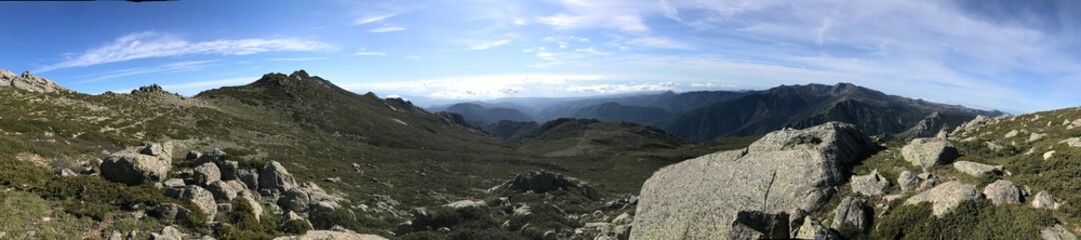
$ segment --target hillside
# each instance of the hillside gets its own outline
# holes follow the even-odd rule
[[[152,182],[125,187],[98,178],[99,160],[128,151],[165,152],[172,156],[171,170],[152,179],[177,178],[186,184],[197,182],[193,172],[200,165],[184,158],[187,151],[215,156],[214,164],[240,170],[261,169],[276,160],[306,192],[323,192],[334,197],[333,205],[345,206],[326,214],[344,214],[345,219],[329,220],[331,216],[302,212],[299,216],[323,230],[337,224],[354,231],[391,237],[395,225],[409,219],[408,208],[440,206],[453,201],[489,197],[484,190],[500,184],[529,169],[547,169],[588,180],[599,195],[612,196],[634,193],[654,169],[705,152],[741,147],[740,143],[700,146],[684,144],[639,150],[619,146],[622,142],[604,144],[606,151],[582,151],[570,156],[548,156],[534,150],[514,145],[463,124],[460,115],[429,113],[401,99],[382,99],[372,94],[359,95],[342,89],[324,79],[299,71],[289,74],[269,73],[247,85],[210,90],[187,99],[156,86],[143,87],[130,93],[91,95],[62,90],[49,90],[35,86],[57,86],[42,78],[26,77],[41,85],[0,87],[0,163],[6,166],[0,173],[1,184],[14,190],[0,195],[0,200],[35,203],[45,208],[22,213],[38,216],[50,211],[53,219],[66,220],[43,222],[40,217],[16,220],[13,224],[0,222],[0,230],[12,234],[27,234],[27,226],[37,226],[39,237],[83,235],[93,238],[135,231],[158,233],[168,221],[146,218],[132,218],[130,200],[150,207],[174,202],[193,212],[199,205],[170,199]],[[279,211],[283,195],[251,189],[251,196],[274,220],[287,213]],[[274,235],[297,234],[277,221],[261,221],[271,227],[237,226],[236,231]],[[175,225],[182,233],[220,237],[228,235],[225,229],[213,229],[192,222]],[[622,130],[598,131],[595,137],[565,135],[570,139],[622,139]],[[79,197],[51,187],[69,185],[104,191]],[[172,150],[145,150],[144,142],[167,142]],[[139,197],[122,201],[107,201],[116,193]],[[590,212],[604,205],[596,203],[577,211]],[[53,177],[60,173],[75,173],[75,179]],[[565,142],[548,134],[546,141]],[[649,142],[648,138],[631,136],[637,141]],[[667,139],[667,135],[642,135]],[[218,219],[236,224],[238,219]],[[233,212],[217,214],[227,218]],[[235,166],[224,161],[237,161]]]
[[[721,136],[740,136],[759,135],[787,127],[804,128],[831,121],[837,121],[856,124],[862,131],[872,135],[881,135],[887,137],[909,130],[928,117],[936,116],[942,121],[940,127],[956,126],[979,115],[998,116],[1002,112],[977,110],[956,106],[940,104],[888,95],[869,89],[845,83],[841,83],[833,86],[815,84],[787,86],[782,86],[751,94],[729,101],[712,104],[659,122],[653,126],[682,135],[697,141],[709,140]],[[943,128],[939,128],[924,132],[937,132]]]

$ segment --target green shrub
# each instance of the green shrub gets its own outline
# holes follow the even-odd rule
[[[337,225],[349,229],[354,229],[360,226],[354,213],[348,210],[341,209],[330,211],[312,211],[310,214],[309,219],[315,229],[330,229]]]
[[[306,221],[299,219],[290,220],[285,222],[280,226],[279,230],[284,233],[294,235],[298,234],[302,234],[308,231],[308,230],[312,230],[312,226]]]
[[[881,219],[879,225],[872,235],[872,239],[1028,239],[1039,235],[1039,230],[1056,222],[1048,211],[1030,208],[1019,204],[995,206],[988,201],[968,201],[962,203],[951,213],[947,214],[940,218],[931,215],[932,209],[930,203],[922,203],[918,205],[912,205],[900,206]]]

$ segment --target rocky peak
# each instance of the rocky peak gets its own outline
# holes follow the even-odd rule
[[[263,75],[260,79],[255,82],[254,84],[269,87],[292,87],[315,86],[325,87],[330,85],[329,82],[317,76],[312,76],[303,70],[298,70],[288,75],[281,73],[268,73]]]
[[[66,90],[54,82],[39,76],[33,75],[28,71],[24,71],[21,75],[16,75],[11,71],[0,69],[0,88],[10,87],[15,89],[33,92],[45,92],[47,93],[58,92]]]

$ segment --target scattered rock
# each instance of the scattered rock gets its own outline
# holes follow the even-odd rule
[[[1056,224],[1056,225],[1042,229],[1040,232],[1041,237],[1046,240],[1076,240],[1076,237],[1062,226],[1060,224]]]
[[[899,175],[897,182],[902,191],[905,192],[913,190],[919,185],[920,179],[915,176],[912,172],[908,171],[902,171]]]
[[[207,186],[212,182],[221,180],[221,174],[220,170],[217,165],[211,162],[207,162],[194,168],[193,172],[195,183],[201,186]]]
[[[159,181],[165,178],[171,168],[171,158],[165,154],[157,155],[152,155],[142,154],[144,147],[133,147],[112,154],[103,160],[100,167],[101,171],[101,176],[108,181],[122,183],[130,185],[137,185],[146,182],[154,182]]]
[[[1013,130],[1012,130],[1006,134],[1005,134],[1004,138],[1011,138],[1016,136],[1019,135],[1019,131],[1015,129]]]
[[[882,195],[890,184],[887,179],[878,173],[877,169],[873,170],[871,174],[860,176],[852,176],[850,183],[852,190],[857,193],[867,196],[877,196]]]
[[[933,205],[933,215],[941,217],[942,215],[952,211],[963,201],[976,201],[982,198],[982,194],[978,192],[974,186],[956,181],[945,182],[924,192],[911,197],[904,204],[911,205],[923,202],[931,202]]]
[[[1047,152],[1046,152],[1042,155],[1044,160],[1050,160],[1054,155],[1056,151],[1052,150]]]
[[[170,188],[182,188],[186,185],[183,179],[177,178],[171,178],[165,181],[164,182],[164,186]]]
[[[185,160],[191,161],[199,159],[202,155],[202,154],[196,151],[192,150],[187,153],[185,157]]]
[[[1027,141],[1029,143],[1037,141],[1043,138],[1047,134],[1032,133],[1031,132],[1030,137]]]
[[[789,238],[789,228],[788,223],[789,217],[787,213],[768,214],[756,211],[739,211],[732,222],[727,239],[785,239]]]
[[[304,234],[299,236],[292,236],[275,238],[275,240],[385,240],[387,239],[377,235],[365,234],[361,234],[342,228],[337,228],[330,230],[316,230],[308,231]]]
[[[865,231],[872,227],[873,211],[866,203],[864,200],[851,197],[847,197],[843,199],[834,212],[835,216],[831,228],[836,229],[840,229],[844,223],[849,223],[858,228]]]
[[[785,129],[765,135],[745,149],[714,153],[667,166],[657,171],[643,184],[631,235],[635,239],[710,239],[725,238],[731,229],[731,224],[738,212],[752,210],[767,212],[784,212],[794,208],[815,211],[825,206],[834,192],[834,187],[840,186],[849,179],[845,171],[859,160],[875,151],[876,145],[853,125],[833,122],[801,130]]]
[[[444,206],[456,209],[467,208],[473,208],[471,207],[482,208],[487,207],[487,203],[483,200],[462,200],[456,202],[445,204]]]
[[[995,166],[979,163],[967,161],[958,161],[953,164],[954,168],[961,172],[968,174],[972,176],[980,177],[986,174],[1001,174],[1003,171],[1003,166],[999,165]]]
[[[187,235],[182,233],[176,228],[172,226],[167,226],[162,229],[160,233],[151,233],[151,240],[182,240]]]
[[[1048,191],[1044,190],[1045,191],[1041,191],[1034,196],[1032,200],[1032,207],[1036,208],[1051,209],[1058,209],[1059,204],[1055,202],[1054,198]]]
[[[1066,144],[1071,147],[1081,147],[1081,137],[1071,137],[1059,142]]]
[[[177,204],[173,203],[164,203],[157,206],[149,211],[149,215],[162,221],[167,223],[175,221],[176,219],[185,217],[191,211]]]
[[[310,204],[311,204],[310,199],[308,192],[298,188],[293,188],[286,191],[282,197],[278,199],[277,204],[285,210],[290,211],[296,212],[300,213],[307,212]]]
[[[341,178],[339,177],[333,177],[331,178],[324,178],[323,180],[326,182],[334,183],[338,183],[342,182]]]
[[[532,191],[538,193],[546,193],[552,191],[561,189],[568,190],[572,187],[578,188],[582,195],[591,200],[596,201],[602,200],[599,193],[591,186],[587,183],[576,178],[566,177],[562,174],[550,172],[543,170],[538,170],[534,171],[530,171],[517,175],[513,180],[501,186],[521,191]]]
[[[269,161],[264,167],[259,175],[259,184],[260,189],[275,189],[284,192],[296,187],[296,183],[293,177],[281,164],[276,161]]]
[[[905,160],[910,162],[915,166],[921,167],[925,172],[932,166],[940,164],[946,164],[957,158],[959,154],[956,148],[950,144],[948,140],[939,138],[918,138],[912,140],[910,143],[902,148],[902,154]]]
[[[257,171],[253,169],[242,169],[238,171],[238,179],[246,185],[250,189],[256,190],[260,189],[258,184],[259,180],[259,176]]]
[[[67,168],[61,169],[59,176],[63,177],[67,177],[76,176],[77,174],[73,171]]]
[[[998,180],[986,186],[983,193],[987,199],[991,200],[994,205],[1011,204],[1019,204],[1021,201],[1021,191],[1012,183],[1006,180]]]
[[[242,183],[236,180],[223,181],[221,180],[216,180],[207,185],[206,188],[214,195],[215,199],[222,201],[230,201],[238,197],[239,193],[246,190],[246,186]]]

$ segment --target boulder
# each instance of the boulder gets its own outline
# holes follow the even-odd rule
[[[924,202],[931,202],[933,207],[933,215],[941,217],[942,215],[950,212],[954,209],[961,203],[965,201],[977,201],[984,197],[976,190],[975,186],[955,181],[950,181],[938,185],[924,192],[911,197],[904,203],[907,205],[912,205]]]
[[[453,208],[455,209],[470,208],[482,208],[487,207],[487,203],[483,200],[462,200],[457,202],[449,203],[442,206]]]
[[[104,159],[100,166],[101,176],[108,181],[122,183],[130,185],[137,185],[146,182],[155,182],[163,180],[167,175],[171,167],[171,158],[165,154],[154,155],[142,154],[144,147],[133,147],[112,154]]]
[[[237,179],[244,183],[249,189],[257,190],[260,189],[258,184],[259,180],[259,176],[257,171],[252,169],[240,169],[237,174],[238,175]]]
[[[239,193],[247,190],[244,184],[236,180],[223,181],[221,180],[216,180],[207,185],[206,189],[210,191],[218,201],[230,201],[238,197]]]
[[[217,162],[222,161],[225,156],[226,156],[226,152],[220,149],[217,148],[206,151],[202,154],[195,160],[197,164],[203,164],[209,162]]]
[[[1039,232],[1041,237],[1046,240],[1076,240],[1076,237],[1062,226],[1058,224],[1043,229]]]
[[[193,170],[194,179],[195,183],[201,186],[207,186],[212,182],[221,180],[221,174],[219,169],[215,163],[207,162],[195,167]]]
[[[878,173],[877,169],[871,172],[870,174],[861,176],[852,176],[850,182],[851,187],[854,192],[867,196],[876,196],[883,195],[890,184],[887,179]]]
[[[986,174],[1001,174],[1003,171],[1003,166],[999,165],[995,166],[979,163],[967,161],[958,161],[953,164],[954,168],[960,172],[968,174],[972,176],[980,177]]]
[[[209,191],[201,187],[193,185],[188,185],[180,195],[180,199],[186,200],[192,203],[206,214],[208,218],[208,221],[213,219],[217,212],[217,206],[213,194]]]
[[[259,176],[258,186],[262,189],[275,189],[279,191],[284,192],[296,187],[296,183],[294,178],[281,164],[276,161],[269,161],[264,167],[260,173]]]
[[[756,210],[769,213],[784,212],[793,209],[815,211],[825,206],[836,188],[848,180],[847,170],[875,151],[877,146],[853,125],[833,122],[802,130],[785,129],[765,135],[745,149],[714,153],[667,166],[657,171],[644,183],[638,203],[631,235],[632,239],[714,239],[727,237],[737,213],[741,211]]]
[[[734,218],[728,235],[728,239],[785,239],[789,238],[789,217],[787,213],[768,214],[756,211],[739,211]]]
[[[246,202],[251,208],[253,214],[257,220],[261,219],[261,216],[264,210],[262,205],[256,198],[255,193],[250,190],[245,190],[239,193],[239,198]]]
[[[956,148],[950,144],[948,140],[941,138],[918,138],[912,140],[910,143],[902,148],[902,154],[905,160],[915,166],[920,167],[926,172],[931,166],[942,164],[947,164],[957,158],[959,154]]]
[[[353,231],[341,228],[335,228],[331,230],[313,230],[305,232],[303,235],[297,236],[292,236],[273,238],[276,240],[385,240],[387,239],[377,235],[366,234],[362,234],[354,232]]]
[[[203,154],[193,150],[187,153],[185,157],[185,160],[192,161],[199,159],[202,155]]]
[[[1017,130],[1016,129],[1012,130],[1006,134],[1005,133],[1004,138],[1011,138],[1016,136],[1020,134],[1021,133]]]
[[[1049,209],[1057,209],[1059,205],[1055,202],[1054,198],[1048,191],[1044,190],[1045,191],[1041,191],[1034,196],[1032,200],[1032,207],[1036,208]]]
[[[1044,160],[1049,160],[1053,157],[1056,152],[1055,150],[1050,150],[1052,151],[1045,152],[1042,156]]]
[[[834,212],[835,216],[830,228],[837,229],[841,229],[843,224],[848,223],[864,231],[866,231],[872,227],[872,221],[874,217],[873,210],[864,200],[851,197],[847,197],[843,199]]]
[[[1019,204],[1021,201],[1021,190],[1008,180],[998,180],[985,187],[983,193],[987,199],[991,200],[994,205],[1009,204]]]
[[[903,192],[914,190],[918,187],[920,180],[916,175],[909,171],[904,171],[899,174],[897,181],[900,188]]]
[[[593,201],[601,201],[600,194],[594,188],[584,181],[575,178],[567,177],[559,173],[555,173],[542,170],[529,171],[518,175],[513,180],[501,186],[511,189],[522,191],[532,191],[536,193],[545,193],[561,189],[568,190],[572,187],[578,188],[582,195]]]
[[[284,193],[282,197],[278,199],[277,204],[284,210],[296,212],[300,213],[307,212],[309,207],[311,203],[310,197],[308,191],[298,188],[291,188]]]
[[[167,223],[175,221],[176,219],[185,217],[191,211],[175,203],[163,203],[155,207],[148,212],[149,215],[162,221]]]
[[[1073,138],[1068,138],[1064,140],[1063,140],[1059,142],[1067,145],[1071,147],[1081,147],[1081,137],[1071,137]]]
[[[219,169],[221,174],[221,180],[237,180],[239,175],[238,170],[239,172],[239,163],[236,161],[224,161],[216,163]]]

